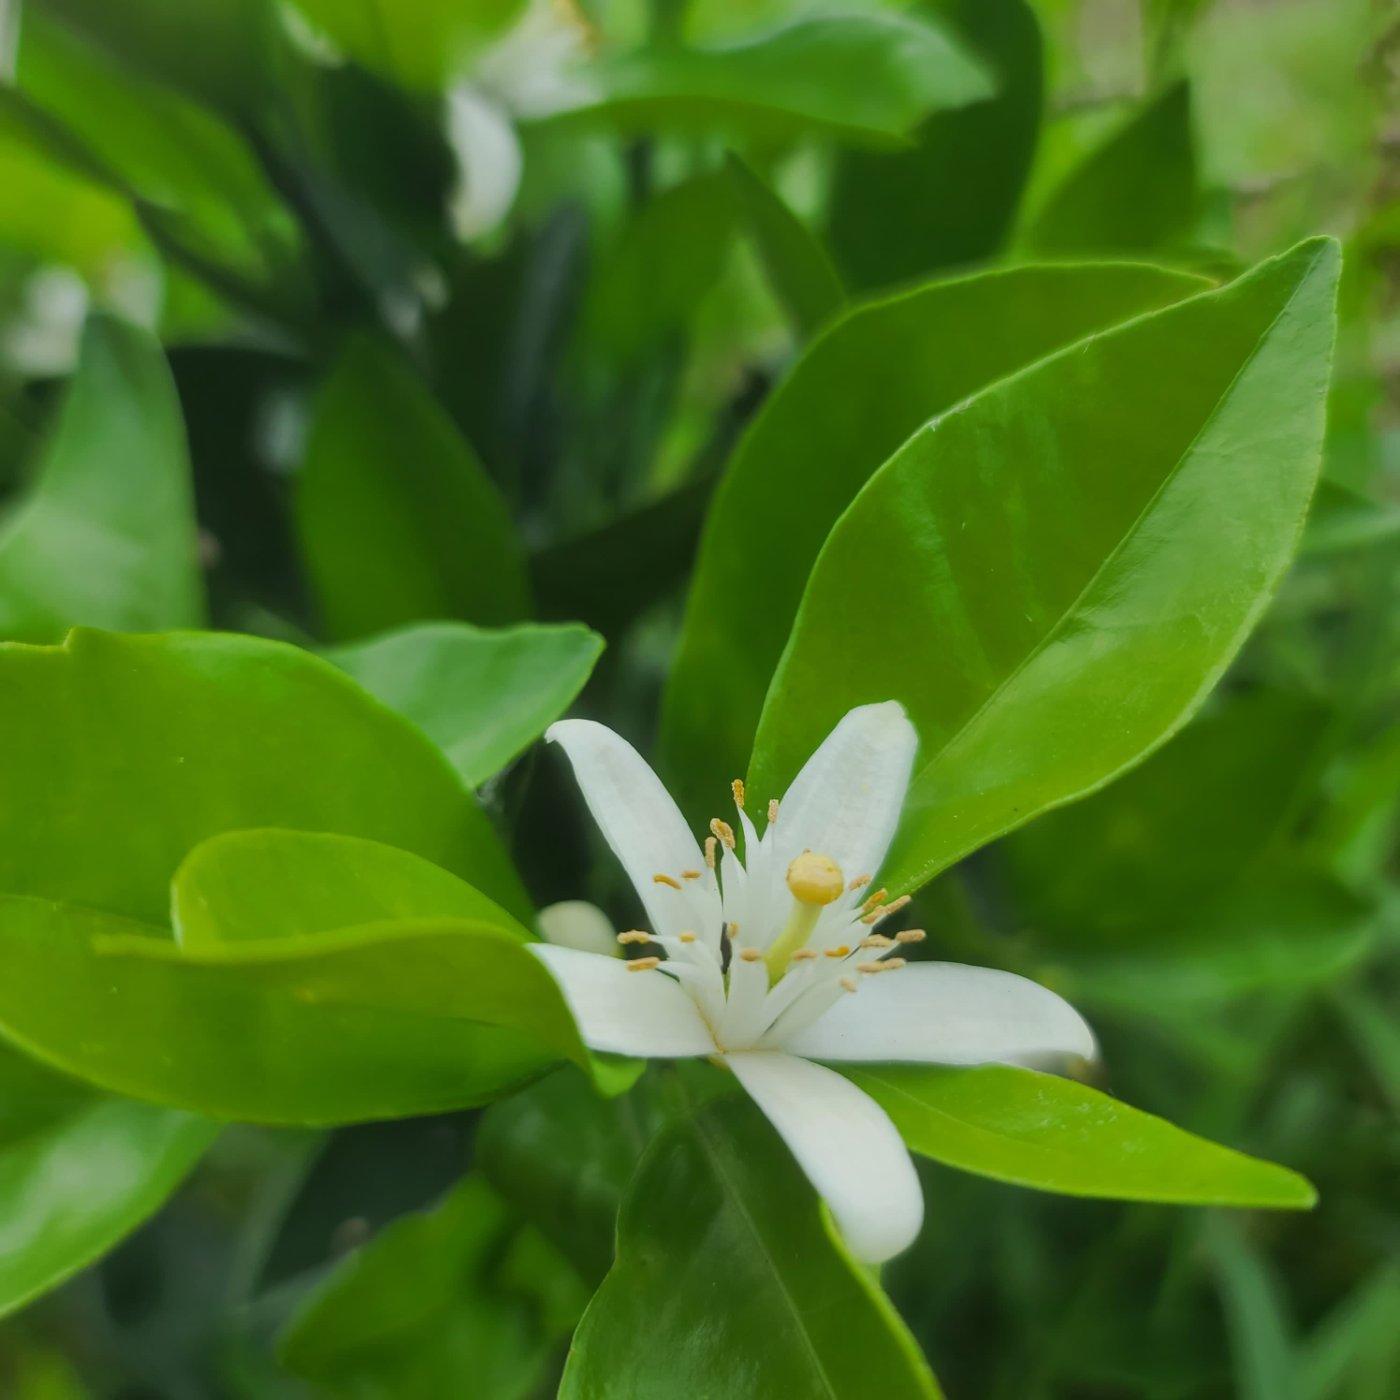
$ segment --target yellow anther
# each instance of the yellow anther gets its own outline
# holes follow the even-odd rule
[[[746,962],[757,962],[763,960],[763,953],[758,949],[750,945],[739,950],[739,957]]]
[[[894,946],[895,940],[884,935],[878,934],[871,934],[862,939],[859,946],[863,948],[888,948]]]
[[[839,985],[848,992],[854,993],[857,989],[858,984],[855,978],[846,975],[839,980]]]
[[[850,955],[851,950],[849,946],[844,944],[836,947],[825,949],[825,956],[834,959],[844,958]]]
[[[922,942],[926,939],[926,931],[922,929],[910,929],[899,932],[894,936],[897,943],[910,944]]]
[[[683,931],[678,936],[678,941],[683,944],[689,944],[696,941],[696,935],[690,931]]]
[[[694,880],[702,878],[702,872],[697,870],[688,869],[681,871],[682,879],[687,880]]]
[[[886,959],[861,962],[856,965],[856,970],[861,973],[870,975],[898,970],[907,966],[906,959],[894,957]]]
[[[845,885],[844,877],[837,863],[828,856],[808,851],[798,856],[789,867],[786,878],[789,890],[800,903],[819,907],[829,905],[842,895]]]
[[[734,850],[736,842],[733,828],[727,823],[717,818],[710,821],[710,829],[713,836],[729,850]]]
[[[791,962],[808,961],[817,959],[819,955],[816,950],[806,947],[802,947],[793,952],[790,959]]]
[[[652,941],[652,937],[648,932],[640,930],[621,931],[617,936],[617,942],[624,945],[635,944],[644,944]]]
[[[731,786],[734,801],[738,809],[743,810],[745,805],[745,786],[743,780],[737,778],[732,781]]]
[[[863,904],[863,909],[868,913],[883,903],[888,896],[888,890],[884,886],[867,897]]]
[[[681,883],[669,875],[658,873],[652,876],[654,884],[663,885],[678,890],[682,888]]]
[[[854,878],[849,882],[848,889],[850,892],[854,892],[869,885],[872,881],[873,877],[869,874],[863,874]]]
[[[654,969],[660,966],[662,960],[654,955],[630,960],[624,964],[629,972],[641,972]]]
[[[769,826],[776,822],[778,816],[780,804],[778,799],[770,799],[767,808],[767,817]]]
[[[880,904],[874,910],[863,917],[862,922],[868,925],[876,923],[886,917],[899,911],[910,903],[911,897],[906,894],[887,904]]]
[[[710,870],[714,870],[716,866],[716,859],[717,839],[712,835],[706,839],[704,848],[705,852],[705,863]]]

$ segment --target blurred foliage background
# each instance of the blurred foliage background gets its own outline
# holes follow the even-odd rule
[[[802,0],[199,0],[7,0],[0,21],[0,631],[51,640],[72,620],[123,629],[205,624],[322,645],[423,618],[583,620],[609,642],[581,705],[649,747],[704,511],[737,434],[804,343],[842,306],[957,271],[1046,257],[1132,257],[1221,278],[1316,231],[1344,240],[1346,268],[1325,472],[1299,565],[1204,715],[1132,776],[977,855],[920,896],[942,953],[1035,974],[1083,1008],[1103,1034],[1109,1088],[1192,1129],[1300,1168],[1322,1192],[1312,1215],[1268,1218],[1049,1198],[925,1165],[929,1225],[885,1280],[951,1396],[987,1400],[1386,1400],[1400,1393],[1400,910],[1393,866],[1400,744],[1400,9],[1379,0],[950,0],[910,6],[841,4],[834,38],[800,28],[836,7]],[[0,1326],[0,1394],[22,1400],[547,1394],[586,1291],[504,1199],[448,1201],[478,1235],[413,1217],[501,1144],[487,1112],[321,1133],[232,1129],[166,1210],[98,1266]],[[182,530],[189,503],[132,490],[111,500],[104,539],[76,524],[55,409],[93,312],[148,326],[165,346],[188,436],[201,576],[157,566],[160,616],[130,612],[109,584],[133,540]],[[275,1359],[276,1333],[349,1251],[397,1220],[398,1271],[343,1283],[373,1317],[396,1296],[432,1340],[415,1375],[302,1361],[309,1384]],[[537,900],[611,893],[562,774],[529,756],[487,789]],[[458,1252],[442,1278],[415,1264],[426,1228],[448,1231]],[[891,42],[860,23],[898,15],[935,24]]]

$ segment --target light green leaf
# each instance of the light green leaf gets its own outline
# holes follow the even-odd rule
[[[50,899],[0,896],[0,1036],[56,1068],[104,1088],[218,1118],[271,1123],[327,1124],[439,1112],[482,1103],[534,1077],[564,1057],[586,1066],[589,1060],[554,980],[514,935],[484,923],[445,919],[400,921],[255,942],[211,943],[183,951],[160,928]]]
[[[505,29],[525,7],[522,0],[351,0],[291,0],[313,27],[345,54],[384,77],[412,88],[436,90],[457,75],[473,50]]]
[[[582,688],[603,649],[603,638],[583,627],[528,625],[494,632],[454,623],[425,623],[328,651],[326,657],[382,702],[414,722],[443,750],[466,785],[478,786],[513,760],[567,709]]]
[[[187,951],[221,944],[303,936],[365,924],[420,919],[445,919],[484,923],[529,942],[532,935],[500,907],[448,871],[404,850],[363,839],[332,834],[265,829],[223,833],[197,845],[176,871],[172,887],[172,921],[177,942]]]
[[[348,640],[426,618],[458,618],[484,624],[512,622],[527,609],[523,554],[505,506],[473,450],[426,388],[391,350],[360,339],[347,350],[325,384],[316,405],[295,500],[297,529],[328,634],[335,640]]]
[[[954,1167],[1010,1183],[1068,1195],[1173,1203],[1308,1209],[1317,1197],[1311,1185],[1295,1172],[1207,1141],[1075,1081],[1012,1066],[951,1067],[891,1065],[858,1070],[842,1066],[841,1071],[885,1108],[912,1150]]]
[[[546,1249],[478,1176],[467,1176],[437,1209],[400,1219],[340,1264],[302,1309],[280,1341],[280,1357],[289,1370],[316,1383],[321,1392],[348,1400],[393,1396],[397,1400],[440,1400],[449,1395],[471,1396],[475,1400],[522,1400],[540,1392],[555,1335],[555,1319],[540,1316],[541,1296],[518,1267],[522,1248]],[[564,1262],[553,1255],[552,1272],[571,1286],[578,1307],[580,1290]]]
[[[846,299],[842,283],[824,247],[779,197],[732,151],[727,157],[727,168],[743,221],[759,255],[770,284],[801,337],[807,337],[841,310]]]
[[[967,853],[1048,808],[1091,793],[1171,736],[1199,706],[1263,612],[1295,549],[1319,466],[1339,258],[1333,242],[1317,239],[1265,264],[1238,282],[1096,336],[997,385],[917,433],[863,489],[824,545],[765,706],[752,761],[750,791],[778,794],[841,715],[860,702],[899,698],[919,731],[922,748],[896,848],[881,878],[893,888],[914,888]]]
[[[0,636],[52,640],[74,623],[136,631],[199,625],[204,611],[203,586],[198,566],[190,469],[177,396],[158,343],[146,332],[108,318],[93,318],[85,329],[80,361],[32,483],[0,527]]]
[[[744,771],[768,686],[786,644],[807,577],[830,530],[872,474],[916,429],[977,391],[1080,338],[1205,288],[1203,281],[1152,268],[1121,265],[1020,268],[939,283],[856,309],[820,335],[759,413],[731,459],[708,520],[677,659],[669,678],[663,721],[664,757],[686,806],[698,817],[708,817],[725,780]],[[840,640],[841,655],[866,650],[857,631]],[[755,587],[756,569],[762,580],[762,608],[742,606]],[[882,657],[877,673],[887,677],[890,657]]]
[[[913,134],[913,149],[898,151],[845,151],[837,162],[830,212],[830,239],[841,269],[855,288],[887,287],[948,268],[970,266],[1001,249],[1014,221],[1036,148],[1043,103],[1043,46],[1038,20],[1027,0],[939,0],[937,10],[996,78],[996,92],[976,102],[932,115]]]
[[[760,140],[785,140],[815,134],[861,144],[892,145],[930,111],[978,100],[993,91],[987,71],[943,27],[922,18],[885,12],[803,19],[741,43],[710,47],[654,46],[598,66],[599,94],[560,116],[602,119],[625,130],[716,130]]]
[[[1185,240],[1194,226],[1199,202],[1189,86],[1183,80],[1165,89],[1073,170],[1050,195],[1028,235],[1029,246],[1043,253],[1145,252]]]
[[[216,1137],[218,1125],[182,1113],[90,1092],[0,1045],[0,1263],[0,1315],[14,1311],[88,1266],[161,1206]]]
[[[194,845],[223,831],[264,826],[352,834],[409,850],[470,882],[524,920],[531,917],[529,903],[494,831],[442,756],[420,732],[373,700],[329,664],[291,646],[232,635],[192,634],[124,638],[80,628],[59,647],[0,644],[0,732],[23,736],[0,769],[0,891],[82,903],[163,925],[168,917],[170,879]]]
[[[729,1400],[755,1400],[766,1396],[824,1397],[828,1400],[935,1400],[941,1393],[909,1334],[871,1276],[846,1255],[823,1220],[816,1196],[766,1121],[746,1100],[730,1098],[667,1132],[649,1149],[633,1181],[619,1220],[617,1261],[580,1322],[559,1394],[561,1400],[609,1400],[616,1396],[722,1396]]]

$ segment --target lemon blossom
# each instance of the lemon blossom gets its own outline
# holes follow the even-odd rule
[[[925,937],[921,929],[889,932],[908,899],[891,899],[874,879],[895,832],[917,746],[915,731],[899,703],[859,706],[844,717],[807,763],[781,801],[767,803],[760,837],[740,781],[732,785],[739,830],[716,818],[702,847],[652,769],[626,741],[601,724],[574,719],[555,723],[545,736],[565,750],[594,818],[638,891],[651,929],[622,932],[620,943],[643,945],[645,956],[625,960],[547,943],[531,946],[558,980],[587,1044],[598,1050],[647,1057],[710,1056],[729,1068],[773,1124],[827,1204],[852,1251],[869,1262],[882,1262],[912,1243],[922,1223],[922,1193],[906,1147],[884,1110],[853,1083],[818,1061],[919,1062],[965,1065],[987,1062],[1039,1063],[1051,1058],[1094,1055],[1095,1041],[1083,1019],[1055,993],[1012,973],[947,963],[909,962],[900,954]]]

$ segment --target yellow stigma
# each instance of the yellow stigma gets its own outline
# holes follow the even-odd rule
[[[830,857],[806,850],[792,862],[787,873],[787,884],[794,897],[802,904],[821,907],[831,904],[844,892],[845,878],[839,866]]]

